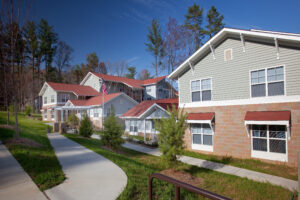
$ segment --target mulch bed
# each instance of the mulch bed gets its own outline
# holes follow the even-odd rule
[[[9,146],[10,145],[21,145],[31,147],[40,148],[44,146],[30,139],[24,138],[11,138],[13,139],[8,139],[2,142],[5,142],[3,143]]]
[[[160,172],[160,173],[173,178],[180,181],[187,183],[194,186],[198,187],[203,184],[203,179],[198,177],[195,177],[188,173],[184,171],[178,170],[176,170],[172,168],[171,169],[167,169]]]

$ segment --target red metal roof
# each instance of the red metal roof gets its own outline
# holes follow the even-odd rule
[[[120,82],[125,84],[131,87],[142,89],[144,88],[141,86],[147,85],[154,84],[160,81],[166,77],[166,76],[159,77],[151,79],[144,80],[140,80],[132,79],[124,77],[108,75],[104,74],[94,73],[96,72],[90,72],[100,78],[103,78],[105,80],[115,82]]]
[[[177,109],[178,107],[178,100],[177,98],[175,99],[169,99],[151,100],[143,101],[139,104],[135,106],[122,115],[122,117],[138,117],[141,115],[155,103],[160,106],[164,109],[166,110],[169,108],[171,109],[173,103]]]
[[[243,120],[250,121],[289,121],[291,116],[291,112],[289,111],[248,111],[245,116],[245,119]]]
[[[73,105],[76,106],[87,106],[98,105],[102,105],[103,99],[102,94],[101,92],[99,96],[96,96],[86,100],[70,100]],[[113,94],[104,95],[104,103],[106,103],[108,101],[121,94],[122,93],[111,93]]]
[[[100,95],[100,93],[96,91],[96,90],[89,86],[78,85],[72,84],[57,83],[51,82],[47,82],[47,83],[50,87],[56,91],[67,92],[74,92],[76,95],[81,96],[96,96]]]
[[[209,112],[207,113],[188,113],[187,121],[188,120],[212,120],[215,114],[214,112]]]

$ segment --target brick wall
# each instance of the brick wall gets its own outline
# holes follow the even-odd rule
[[[287,141],[288,149],[288,165],[293,166],[297,166],[297,152],[300,151],[300,102],[295,103],[279,103],[267,104],[249,105],[227,106],[223,106],[191,108],[185,108],[185,112],[191,113],[202,112],[215,112],[215,130],[213,138],[213,145],[214,151],[211,153],[203,151],[192,150],[198,152],[226,156],[231,156],[241,158],[251,158],[251,135],[249,138],[246,128],[244,124],[244,118],[247,111],[276,111],[291,110],[291,138]],[[191,134],[189,128],[186,132],[184,139],[186,143],[186,148],[191,150]]]

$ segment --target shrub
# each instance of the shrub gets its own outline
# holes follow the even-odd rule
[[[75,113],[72,112],[70,116],[69,114],[68,120],[66,121],[68,121],[68,125],[72,128],[77,129],[77,128],[79,124],[79,120],[77,116],[76,117]]]
[[[115,116],[113,109],[112,107],[109,115],[105,120],[104,124],[104,128],[100,133],[101,139],[105,145],[112,148],[112,149],[116,149],[119,148],[122,143],[124,143],[124,141],[122,137],[122,134],[123,132],[121,124],[120,124]]]
[[[31,116],[32,111],[32,107],[30,106],[26,106],[25,111],[25,115],[30,116]]]
[[[91,136],[93,132],[93,128],[92,123],[87,115],[84,115],[82,120],[81,121],[80,125],[79,132],[80,135],[85,137],[89,137]]]
[[[14,113],[14,105],[10,105],[9,107],[9,111],[10,113]]]
[[[177,156],[179,156],[183,154],[184,147],[184,143],[183,138],[187,127],[186,120],[187,116],[181,109],[180,113],[173,104],[172,109],[172,110],[168,109],[169,114],[168,118],[164,118],[155,121],[155,127],[158,132],[159,132],[158,137],[158,141],[159,149],[162,153],[162,157],[168,167],[173,166],[176,168],[177,164]]]

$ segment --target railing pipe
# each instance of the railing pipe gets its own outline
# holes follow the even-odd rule
[[[175,200],[180,200],[180,188],[182,188],[188,191],[195,193],[213,200],[232,200],[228,198],[214,193],[200,188],[194,186],[175,179],[165,175],[159,173],[155,173],[151,175],[148,182],[148,196],[149,200],[152,200],[152,183],[154,178],[155,178],[174,184],[175,190]]]

